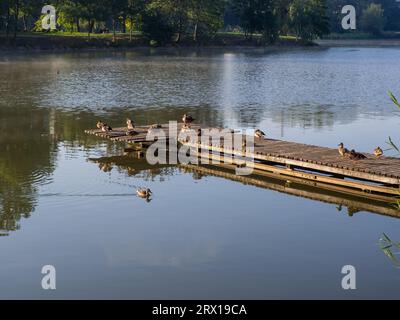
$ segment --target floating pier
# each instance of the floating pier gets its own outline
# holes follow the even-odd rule
[[[254,152],[244,154],[243,150],[229,149],[220,144],[216,145],[185,142],[180,142],[199,151],[198,156],[203,158],[216,159],[222,155],[230,157],[235,161],[235,156],[239,157],[237,164],[251,167],[259,173],[271,174],[305,180],[309,183],[328,185],[339,190],[351,194],[356,191],[364,193],[368,198],[377,200],[392,199],[400,195],[399,189],[400,185],[400,159],[391,157],[377,157],[371,154],[363,153],[367,158],[360,160],[352,160],[340,156],[336,149],[272,139],[264,139],[254,138]],[[127,128],[117,128],[107,133],[97,129],[85,130],[86,133],[116,141],[139,145],[144,148],[154,142],[146,139],[148,126],[135,127],[137,134],[132,136],[126,134]],[[165,139],[169,138],[168,123],[161,126],[165,134]],[[191,125],[192,129],[196,130],[201,127],[203,129],[219,129],[204,127],[197,125]],[[179,131],[183,124],[178,124]],[[233,135],[243,135],[240,133],[233,133]],[[236,138],[244,139],[244,136]],[[225,165],[222,163],[215,166]]]

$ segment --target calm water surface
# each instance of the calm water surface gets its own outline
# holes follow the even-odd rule
[[[191,112],[200,123],[238,128],[261,128],[274,138],[333,147],[342,141],[354,148],[370,152],[378,145],[384,146],[389,135],[400,142],[400,117],[387,96],[388,89],[400,93],[400,48],[336,48],[267,52],[252,51],[234,52],[162,52],[23,54],[0,54],[0,217],[0,298],[361,298],[400,298],[400,272],[379,248],[378,241],[383,232],[400,242],[400,219],[363,211],[351,214],[335,205],[294,196],[209,175],[202,175],[174,167],[151,167],[141,160],[129,160],[128,164],[110,165],[95,163],[88,159],[121,155],[122,147],[84,134],[100,118],[114,126],[122,125],[128,115],[141,124],[180,119],[184,112]],[[357,291],[341,290],[341,267],[349,263],[357,268]],[[57,291],[41,290],[41,267],[48,264],[57,268]],[[150,203],[134,196],[137,185],[153,189],[153,199]]]

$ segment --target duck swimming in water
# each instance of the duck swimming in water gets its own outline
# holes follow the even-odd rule
[[[189,124],[193,122],[194,122],[195,119],[190,115],[184,114],[182,120],[184,124]]]
[[[133,130],[134,128],[134,124],[132,120],[128,118],[127,117],[126,122],[128,130]]]
[[[377,147],[374,151],[374,155],[379,158],[380,157],[383,155],[383,150],[379,147]]]
[[[256,129],[254,133],[254,136],[257,138],[262,138],[266,136],[266,134],[262,131],[260,129]]]
[[[146,198],[146,199],[150,197],[152,193],[152,191],[148,188],[138,188],[136,192],[138,196],[142,198]]]

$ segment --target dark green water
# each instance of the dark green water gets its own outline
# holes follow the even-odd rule
[[[384,231],[395,241],[400,241],[400,219],[360,211],[351,216],[334,205],[240,183],[222,178],[191,173],[176,167],[149,167],[137,159],[127,166],[106,166],[93,163],[88,158],[120,156],[122,147],[84,134],[100,118],[115,126],[122,125],[128,115],[143,124],[180,119],[184,112],[191,112],[200,123],[244,129],[259,127],[275,138],[333,147],[342,141],[358,150],[371,152],[378,144],[384,148],[388,135],[399,141],[400,115],[387,97],[388,89],[400,93],[400,48],[337,48],[321,50],[298,50],[279,53],[250,52],[174,53],[163,52],[113,53],[0,54],[0,234],[0,298],[7,298],[388,298],[400,298],[400,272],[379,248],[378,241]],[[57,269],[57,290],[44,292],[41,287],[41,268],[49,263]],[[341,287],[341,267],[348,264],[355,266],[357,271],[357,290],[344,291]],[[135,186],[150,187],[155,195],[150,203],[135,196]]]

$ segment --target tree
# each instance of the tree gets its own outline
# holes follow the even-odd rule
[[[215,32],[222,27],[223,23],[222,17],[225,6],[225,1],[221,0],[192,0],[189,8],[189,12],[188,16],[193,28],[193,40],[197,42],[198,34],[205,35]]]
[[[233,7],[240,20],[240,26],[244,29],[246,36],[250,35],[250,39],[254,33],[257,32],[262,33],[264,41],[269,43],[274,42],[277,38],[279,27],[279,23],[278,23],[280,15],[279,4],[279,0],[233,0]]]
[[[328,18],[326,15],[326,8],[324,0],[294,0],[291,4],[289,9],[290,25],[296,35],[296,37],[300,37],[304,42],[309,41],[328,33],[329,33],[329,27]]]
[[[371,3],[363,12],[361,19],[361,25],[363,30],[370,33],[374,35],[379,35],[381,34],[385,24],[384,11],[382,8],[383,7],[379,4]]]
[[[121,17],[125,15],[128,7],[128,1],[126,0],[109,0],[108,6],[109,6],[111,16],[112,20],[113,40],[114,43],[116,40],[116,27],[117,21],[121,19]]]
[[[132,42],[132,38],[134,26],[134,22],[136,19],[136,21],[140,20],[140,12],[144,12],[145,4],[144,0],[127,0],[126,15],[129,20],[129,38]]]

